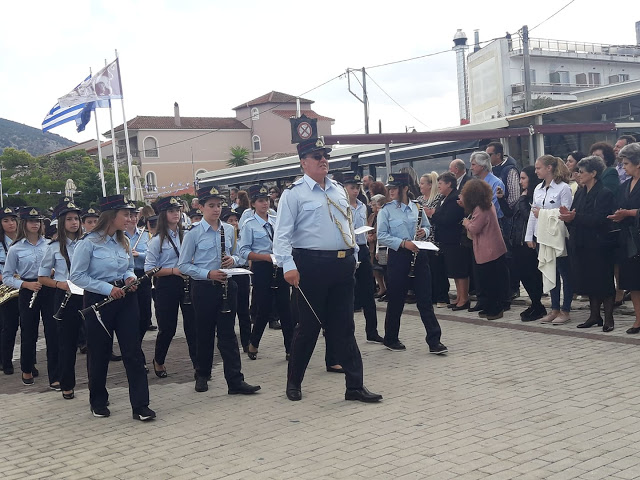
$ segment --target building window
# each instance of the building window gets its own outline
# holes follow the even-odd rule
[[[259,110],[257,107],[253,107],[251,110],[251,119],[255,121],[255,120],[259,120],[260,115],[259,114]]]
[[[258,152],[261,151],[261,141],[259,136],[258,135],[254,135],[252,138],[253,150],[254,152]]]
[[[157,181],[155,172],[151,171],[147,172],[145,176],[146,184],[146,188],[148,192],[153,192],[157,191]]]
[[[555,84],[562,84],[569,85],[570,83],[570,79],[569,72],[567,71],[558,71],[550,73],[550,83]]]
[[[597,86],[601,85],[601,78],[600,73],[596,72],[589,72],[588,77],[588,84],[591,86]]]
[[[153,137],[146,137],[143,142],[144,157],[149,158],[155,158],[159,157],[158,150],[157,140]]]
[[[535,84],[536,82],[536,70],[534,69],[530,69],[530,80],[532,84]],[[521,83],[525,84],[523,83],[525,82],[524,75],[524,71],[522,68],[521,73]]]

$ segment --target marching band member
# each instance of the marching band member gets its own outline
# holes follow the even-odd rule
[[[82,229],[84,233],[89,233],[94,229],[100,215],[100,212],[93,208],[89,208],[82,212],[81,217]],[[78,347],[81,354],[86,354],[87,350],[86,343],[86,331],[84,326],[84,322],[82,320],[78,337]],[[112,353],[111,360],[114,361],[120,361],[122,356],[117,356]]]
[[[171,342],[176,332],[178,320],[178,308],[182,310],[183,324],[190,357],[195,371],[196,363],[196,342],[195,319],[193,308],[191,304],[188,279],[182,275],[177,267],[180,251],[183,240],[183,231],[180,226],[181,215],[180,202],[179,198],[172,196],[158,199],[156,205],[159,211],[157,233],[149,243],[146,256],[144,270],[148,271],[156,267],[162,267],[154,276],[156,293],[154,305],[158,326],[153,363],[154,373],[160,378],[167,378],[167,371],[165,365],[166,356]]]
[[[59,392],[60,386],[58,375],[58,343],[57,328],[52,317],[45,315],[45,303],[50,301],[53,290],[47,287],[43,288],[42,284],[38,282],[38,270],[47,246],[44,236],[43,217],[37,209],[32,207],[22,207],[20,214],[22,221],[19,227],[16,240],[9,249],[3,272],[3,283],[13,288],[20,289],[19,300],[21,343],[21,359],[22,381],[24,385],[34,385],[35,347],[38,335],[38,328],[41,314],[43,319],[47,349],[47,361],[49,382],[50,388]]]
[[[251,336],[247,351],[249,358],[253,360],[257,359],[259,344],[266,326],[270,319],[274,296],[282,328],[286,355],[288,360],[293,330],[290,308],[290,286],[284,279],[282,269],[273,263],[273,247],[274,223],[269,216],[269,204],[267,188],[261,185],[255,185],[250,187],[248,191],[252,206],[255,210],[254,214],[248,217],[242,227],[239,244],[238,254],[243,262],[252,261],[251,268],[253,272],[254,301],[257,308],[256,319],[251,332]]]
[[[379,402],[383,396],[370,392],[363,384],[363,368],[361,355],[354,334],[354,273],[356,266],[355,251],[356,247],[347,197],[343,188],[328,177],[328,160],[331,149],[326,147],[321,139],[314,138],[301,142],[297,147],[301,165],[305,175],[284,191],[279,203],[274,239],[274,252],[279,267],[283,267],[284,277],[289,284],[298,289],[297,306],[299,322],[295,328],[292,341],[286,390],[287,398],[292,401],[302,400],[301,384],[316,343],[321,327],[325,328],[328,345],[334,350],[344,371],[346,380],[345,400],[356,400],[366,402]]]
[[[234,235],[233,227],[219,220],[224,197],[216,186],[211,186],[198,189],[198,196],[200,207],[203,212],[203,220],[185,236],[179,258],[178,267],[181,273],[192,277],[192,299],[195,312],[197,337],[196,350],[196,378],[195,389],[198,393],[207,391],[213,360],[213,350],[216,331],[218,336],[218,346],[223,362],[224,372],[229,394],[253,394],[259,390],[260,386],[254,386],[245,382],[241,369],[241,362],[237,339],[234,329],[237,289],[236,283],[219,269],[233,267],[237,261],[226,252],[231,252]]]
[[[193,227],[197,225],[202,219],[202,211],[198,208],[193,208],[195,209],[191,209],[188,213],[188,216],[190,220],[190,224],[187,230],[189,230]]]
[[[387,291],[388,303],[385,321],[385,332],[384,345],[391,351],[402,351],[407,349],[399,340],[400,319],[404,307],[406,294],[410,286],[410,280],[413,280],[413,289],[416,295],[418,309],[427,333],[426,341],[429,346],[430,353],[439,354],[447,353],[447,348],[440,342],[441,329],[433,310],[431,280],[427,252],[420,252],[411,239],[423,239],[427,237],[430,227],[428,219],[408,197],[409,176],[405,173],[394,173],[389,175],[387,187],[392,201],[386,204],[378,213],[378,228],[377,233],[379,245],[389,247]],[[414,278],[410,278],[413,269]]]
[[[1,364],[4,374],[10,375],[14,373],[14,369],[12,360],[17,330],[19,325],[19,299],[15,297],[3,303],[0,307],[0,358]],[[10,207],[6,207],[0,213],[0,240],[1,244],[0,253],[0,268],[4,269],[5,262],[8,250],[18,235],[18,214]],[[3,279],[0,274],[0,281]]]
[[[373,269],[369,248],[367,244],[366,233],[356,235],[356,241],[359,247],[358,256],[359,265],[355,273],[355,293],[356,303],[362,306],[365,319],[365,327],[367,342],[374,343],[383,343],[383,338],[379,335],[377,327],[377,314],[374,296],[375,292]],[[343,179],[352,212],[354,227],[356,229],[367,225],[367,206],[357,198],[361,191],[362,181],[360,175],[352,173],[345,173]]]
[[[155,412],[149,408],[149,392],[138,328],[139,313],[136,295],[123,290],[123,286],[135,283],[134,263],[130,245],[124,231],[132,217],[131,212],[136,208],[122,195],[112,195],[101,199],[100,206],[102,213],[93,231],[76,246],[71,267],[70,281],[84,289],[85,305],[93,305],[110,296],[115,300],[101,308],[96,315],[89,315],[86,319],[86,328],[89,353],[88,364],[91,413],[96,417],[110,417],[106,379],[113,341],[113,331],[117,334],[129,385],[129,394],[134,419],[145,421],[155,418]],[[135,293],[135,285],[130,290]]]
[[[64,399],[73,399],[76,380],[75,375],[76,352],[79,332],[82,321],[79,311],[83,308],[82,295],[71,295],[68,283],[69,271],[76,244],[82,234],[79,215],[81,211],[73,202],[63,202],[57,206],[53,213],[53,217],[57,220],[57,238],[48,245],[38,271],[38,281],[44,286],[54,288],[54,309],[58,312],[64,302],[61,315],[57,322],[59,345],[59,366],[60,386]],[[51,279],[51,270],[56,271]]]

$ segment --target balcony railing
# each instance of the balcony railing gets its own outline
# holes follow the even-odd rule
[[[536,51],[560,53],[608,55],[611,56],[632,57],[640,57],[640,46],[611,45],[590,43],[586,42],[578,42],[548,39],[530,38],[529,43],[530,52],[534,55]],[[511,49],[514,53],[522,53],[522,39],[519,37],[513,37]]]
[[[117,158],[118,160],[127,158],[126,146],[118,146],[117,149]],[[140,156],[138,150],[132,148],[131,151],[131,155],[133,158],[137,158]]]

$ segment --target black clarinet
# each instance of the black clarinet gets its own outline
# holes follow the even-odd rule
[[[54,319],[60,321],[63,319],[63,314],[69,300],[72,295],[72,293],[70,289],[65,292],[65,296],[59,308],[55,314],[53,316]]]
[[[93,304],[86,308],[80,311],[81,316],[86,319],[86,316],[92,312],[97,312],[101,308],[117,299],[113,297],[109,296],[102,300]],[[142,275],[129,285],[125,285],[122,289],[126,294],[134,287],[139,285],[145,280],[152,277],[156,273],[162,268],[160,267],[156,267]]]
[[[192,304],[191,293],[191,277],[187,276],[184,280],[183,287],[183,304],[187,305],[191,305]]]
[[[418,218],[416,226],[416,230],[414,240],[417,240],[417,236],[420,229],[422,221],[423,211],[420,205],[416,204],[418,211]],[[416,250],[413,254],[409,274],[409,278],[415,278],[415,265],[417,257],[419,250]]]
[[[220,313],[230,313],[231,311],[228,300],[228,280],[225,279],[224,281],[220,282],[222,285],[222,302],[221,306]],[[225,236],[224,228],[222,223],[220,220],[221,249],[221,269],[223,259],[226,255]]]
[[[271,289],[277,290],[278,289],[277,280],[277,276],[278,268],[277,264],[274,264],[273,267],[273,271]]]

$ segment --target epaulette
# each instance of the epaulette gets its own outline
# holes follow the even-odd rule
[[[391,201],[389,202],[388,202],[381,208],[384,208],[389,205],[393,204],[393,202]]]
[[[293,189],[297,184],[295,183],[290,184],[287,188],[289,190]]]
[[[93,232],[86,232],[78,239],[81,240],[82,240],[92,233]]]

